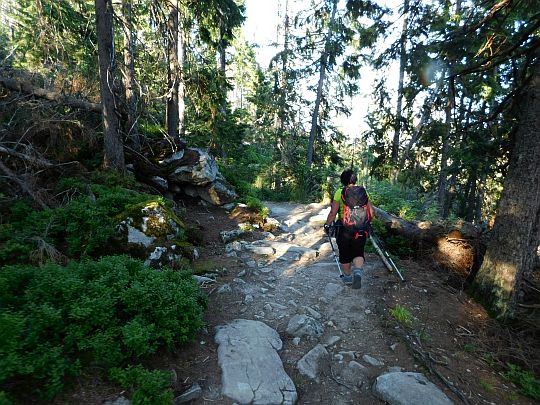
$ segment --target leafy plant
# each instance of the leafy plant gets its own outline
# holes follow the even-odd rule
[[[140,261],[124,256],[108,256],[98,261],[86,260],[80,263],[73,262],[65,267],[50,263],[40,268],[29,266],[4,266],[0,271],[0,390],[15,389],[19,386],[35,386],[41,398],[51,399],[63,389],[65,377],[79,375],[82,367],[91,364],[107,368],[121,366],[129,359],[140,359],[154,353],[160,348],[170,349],[176,345],[190,341],[203,324],[202,315],[206,302],[190,272],[178,272],[167,269],[156,271],[145,266]]]
[[[540,380],[536,378],[532,372],[527,370],[523,370],[522,368],[517,365],[510,363],[506,363],[507,369],[503,374],[504,377],[518,386],[521,393],[534,399],[540,400]]]
[[[150,204],[165,206],[169,205],[163,198],[133,191],[118,185],[89,184],[82,180],[69,178],[59,182],[59,192],[69,196],[64,205],[57,208],[34,212],[29,204],[22,201],[14,204],[10,207],[9,221],[0,225],[0,264],[29,262],[32,257],[43,257],[32,253],[47,246],[47,251],[74,257],[96,256],[101,252],[106,251],[107,243],[114,234],[119,215]],[[121,181],[111,174],[101,174],[101,181],[112,184]]]
[[[393,308],[390,311],[390,313],[394,319],[395,319],[402,325],[407,327],[411,327],[414,319],[414,317],[410,311],[404,307],[398,304]]]
[[[173,393],[170,387],[171,379],[171,373],[166,371],[156,370],[149,370],[140,365],[135,366],[128,366],[126,369],[114,368],[110,370],[111,379],[119,383],[124,388],[132,391],[132,401],[133,405],[160,405],[171,404],[173,400]]]

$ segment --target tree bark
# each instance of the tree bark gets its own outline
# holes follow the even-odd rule
[[[179,123],[178,128],[179,136],[183,138],[185,134],[185,112],[186,108],[185,101],[185,77],[184,73],[186,54],[186,40],[184,36],[183,23],[183,16],[179,8],[179,14],[178,18],[179,22],[178,33],[178,111]]]
[[[0,85],[7,89],[32,95],[36,97],[56,102],[61,105],[69,106],[74,108],[97,112],[102,112],[101,104],[93,103],[62,94],[59,92],[49,90],[33,86],[31,83],[24,81],[20,81],[16,79],[4,77],[0,77]]]
[[[315,102],[311,120],[311,124],[310,135],[308,144],[307,159],[307,164],[309,168],[313,161],[314,143],[317,131],[320,106],[323,88],[325,80],[328,61],[329,46],[332,38],[332,31],[336,13],[337,11],[337,0],[333,0],[333,4],[332,11],[327,34],[325,41],[325,47],[321,56],[320,63],[319,78]]]
[[[446,204],[447,206],[447,180],[449,147],[451,132],[453,125],[452,115],[454,106],[454,78],[450,77],[448,84],[448,99],[446,109],[446,129],[443,137],[440,157],[441,155],[440,169],[438,181],[438,203],[442,217],[445,218],[447,213]]]
[[[169,91],[167,101],[167,130],[168,134],[175,142],[179,141],[179,88],[178,73],[179,69],[178,62],[178,35],[179,31],[178,20],[179,15],[178,8],[178,0],[173,0],[170,7],[167,25],[168,41],[168,89]]]
[[[127,139],[130,140],[135,150],[140,151],[141,146],[137,126],[137,110],[138,98],[135,90],[136,84],[134,65],[134,58],[135,46],[133,25],[132,16],[132,0],[122,0],[122,13],[124,37],[124,80],[125,94],[127,109],[127,116],[126,129]]]
[[[494,314],[503,319],[512,318],[522,297],[521,288],[524,278],[529,277],[539,260],[540,250],[540,166],[538,162],[540,151],[540,60],[536,60],[533,75],[521,99],[521,112],[513,150],[510,158],[508,172],[504,182],[503,192],[499,204],[490,242],[482,265],[474,281],[474,291]]]
[[[113,9],[112,0],[95,0],[96,18],[96,24],[98,48],[101,104],[102,103],[103,128],[104,134],[104,167],[113,169],[125,173],[125,162],[122,139],[120,132],[119,118],[117,113],[114,86],[116,65],[115,67],[114,40],[113,15]]]
[[[396,116],[394,126],[394,135],[392,143],[392,148],[391,159],[394,164],[398,164],[398,159],[400,140],[400,135],[402,124],[402,107],[404,80],[404,76],[406,61],[406,54],[407,34],[409,13],[409,0],[404,0],[403,7],[403,12],[404,18],[401,36],[399,41],[400,45],[400,60],[399,77],[397,95]]]

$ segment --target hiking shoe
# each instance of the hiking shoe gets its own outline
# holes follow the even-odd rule
[[[347,275],[343,274],[343,277],[342,275],[341,279],[345,285],[351,285],[353,282],[353,276],[351,275]]]
[[[361,281],[363,273],[362,269],[360,268],[354,268],[352,272],[352,283],[351,288],[356,289],[360,289],[361,287]]]

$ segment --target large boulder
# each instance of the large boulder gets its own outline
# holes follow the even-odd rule
[[[164,266],[176,267],[182,256],[189,256],[189,252],[192,247],[188,242],[184,241],[183,234],[184,225],[171,208],[159,201],[153,201],[145,204],[138,204],[128,209],[121,217],[116,227],[117,235],[115,239],[115,250],[145,260],[147,264],[157,268]]]
[[[196,148],[189,148],[184,150],[181,158],[177,159],[165,160],[169,165],[170,174],[169,175],[169,181],[183,183],[187,183],[198,186],[203,186],[215,181],[219,173],[217,164],[214,158],[204,150]]]
[[[218,206],[230,203],[236,200],[238,196],[231,185],[226,181],[219,171],[216,161],[209,153],[204,150],[196,148],[189,148],[176,152],[160,161],[160,165],[164,168],[167,173],[166,183],[152,176],[151,180],[153,186],[161,190],[164,185],[167,185],[169,191],[176,193],[182,192],[191,197],[199,198],[211,204]]]

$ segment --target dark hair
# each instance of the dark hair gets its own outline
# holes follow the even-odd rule
[[[348,170],[343,171],[340,177],[340,179],[341,183],[345,186],[356,183],[357,177],[356,173],[351,169],[346,169]]]

